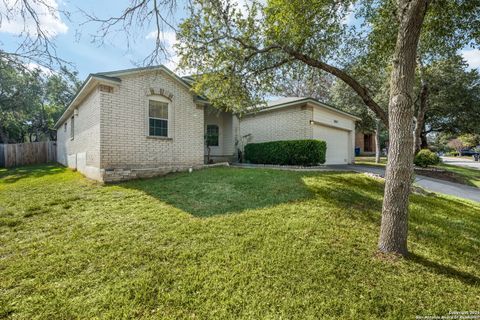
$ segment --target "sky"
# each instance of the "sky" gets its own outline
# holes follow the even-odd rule
[[[126,38],[121,34],[109,37],[105,44],[92,43],[92,35],[96,34],[99,25],[83,24],[87,19],[80,9],[100,17],[109,17],[117,15],[124,9],[129,2],[128,0],[44,0],[58,10],[54,12],[46,11],[40,15],[41,22],[48,30],[57,47],[57,52],[60,57],[72,63],[74,67],[79,73],[79,78],[84,79],[91,73],[124,69],[139,66],[144,58],[153,49],[155,35],[153,26],[148,26],[141,30],[132,30],[135,34],[135,42],[131,44],[130,48],[126,48]],[[4,21],[0,27],[0,44],[10,50],[14,49],[18,40],[18,34],[23,30],[23,24],[20,18],[8,22]],[[468,48],[462,51],[462,54],[471,67],[480,69],[480,50]],[[180,0],[179,5],[172,20],[173,23],[177,23],[188,14]],[[167,46],[171,47],[175,42],[174,30],[165,32],[162,36]],[[171,58],[162,62],[174,71],[178,60],[171,49]],[[62,14],[62,9],[71,13],[69,18]],[[347,17],[347,23],[353,22],[354,17]],[[0,0],[0,12],[5,9]],[[249,0],[238,0],[241,4]],[[5,0],[12,3],[16,0]],[[35,0],[30,0],[33,4]]]

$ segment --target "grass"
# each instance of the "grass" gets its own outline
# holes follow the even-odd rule
[[[54,166],[38,166],[0,171],[0,318],[15,319],[185,319],[401,319],[432,315],[446,315],[452,311],[477,310],[480,302],[480,206],[452,198],[412,195],[411,204],[409,248],[412,253],[409,259],[382,259],[375,254],[382,198],[382,183],[364,175],[349,173],[314,173],[253,169],[216,168],[153,179],[105,186],[85,179],[76,172]]]
[[[385,157],[381,157],[380,159],[380,163],[375,163],[375,157],[373,156],[356,156],[355,159],[355,164],[359,165],[363,165],[382,166],[382,167],[386,166],[387,160],[387,158]]]
[[[442,163],[442,164],[433,167],[445,170],[454,175],[455,180],[461,183],[471,186],[475,187],[480,188],[480,170],[472,168],[461,167]],[[386,157],[381,157],[381,161],[377,164],[374,157],[355,157],[355,164],[360,165],[365,165],[385,167],[387,161]]]
[[[464,183],[465,184],[479,188],[480,188],[480,170],[475,169],[471,168],[461,167],[452,165],[444,164],[440,164],[438,167],[446,170],[450,172],[454,173],[462,179]]]

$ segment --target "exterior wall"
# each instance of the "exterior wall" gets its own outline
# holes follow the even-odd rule
[[[100,143],[101,147],[100,167],[106,181],[118,180],[118,176],[112,173],[122,171],[122,180],[130,178],[133,169],[142,172],[163,172],[174,171],[203,164],[203,145],[204,111],[202,107],[197,107],[189,90],[179,82],[163,72],[150,72],[121,76],[121,84],[111,92],[100,92],[101,110],[100,119],[102,131]],[[171,95],[169,106],[169,138],[148,136],[148,100],[152,92],[165,92]]]
[[[71,124],[71,115],[57,130],[57,161],[64,165],[77,170],[92,179],[101,180],[100,167],[100,97],[98,89],[94,89],[77,108],[78,114],[74,116],[74,136],[72,140],[70,136]],[[65,123],[67,124],[65,131]]]
[[[249,143],[257,143],[261,142],[285,140],[308,139],[312,139],[313,131],[309,121],[312,119],[312,108],[304,106],[297,106],[293,107],[288,107],[261,112],[246,116],[240,120],[240,134],[243,146]]]
[[[219,129],[219,146],[210,146],[210,158],[214,161],[231,161],[234,157],[235,151],[235,125],[236,117],[230,112],[219,111],[211,107],[207,107],[205,110],[205,117],[204,132],[206,135],[207,125],[218,125]],[[205,145],[204,153],[206,158],[208,150]]]
[[[376,150],[375,138],[374,133],[371,133],[357,132],[355,136],[355,146],[356,148],[360,148],[360,154],[363,155],[370,155],[375,154]],[[365,143],[364,145],[365,139],[365,134],[370,134],[371,151],[365,151]]]

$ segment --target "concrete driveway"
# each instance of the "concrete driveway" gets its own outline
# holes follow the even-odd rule
[[[429,191],[450,195],[478,202],[480,202],[480,189],[460,184],[432,178],[418,175],[415,175],[415,184]],[[371,166],[351,165],[347,165],[345,166],[331,166],[339,168],[343,167],[348,170],[359,172],[364,172],[377,174],[384,177],[385,173],[384,168]]]
[[[443,162],[446,164],[450,165],[454,165],[456,166],[472,168],[480,170],[480,161],[478,162],[471,160],[462,158],[446,157],[441,157]]]

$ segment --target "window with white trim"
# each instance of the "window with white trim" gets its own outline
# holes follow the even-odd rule
[[[168,137],[168,114],[169,112],[168,107],[168,103],[163,101],[153,100],[149,99],[149,135],[152,136],[164,137]]]

